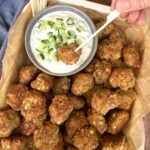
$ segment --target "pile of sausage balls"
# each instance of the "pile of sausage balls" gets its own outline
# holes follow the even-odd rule
[[[141,60],[139,52],[139,46],[135,43],[129,42],[124,34],[111,23],[99,36],[99,44],[96,55],[90,64],[82,71],[74,75],[66,77],[55,77],[42,72],[33,65],[24,66],[20,68],[18,76],[18,82],[9,86],[6,101],[10,108],[7,110],[0,111],[0,141],[2,150],[129,150],[128,138],[123,134],[123,130],[127,126],[130,119],[130,112],[134,102],[136,99],[136,93],[134,90],[136,73],[141,65]],[[97,24],[97,28],[103,24],[101,21]]]

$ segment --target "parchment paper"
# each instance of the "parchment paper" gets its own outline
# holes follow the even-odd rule
[[[138,42],[141,46],[141,53],[143,58],[143,62],[142,67],[138,73],[138,77],[136,85],[136,90],[138,94],[137,99],[134,104],[131,116],[131,120],[124,132],[128,136],[130,144],[130,150],[144,150],[145,137],[144,132],[143,117],[146,113],[150,111],[150,54],[150,37],[149,20],[145,27],[139,28],[135,26],[131,25],[120,19],[113,22],[121,29],[125,32],[129,40]],[[4,109],[8,106],[5,103],[5,98],[8,86],[12,83],[16,82],[18,74],[18,70],[20,66],[30,63],[25,50],[24,37],[26,28],[29,22],[32,18],[31,9],[30,5],[28,4],[17,20],[10,32],[9,35],[7,47],[5,55],[3,59],[2,79],[0,82],[0,109]],[[59,4],[61,2],[75,5],[78,7],[83,6],[79,8],[85,12],[93,19],[100,19],[106,15],[110,11],[109,7],[104,6],[102,5],[84,1],[74,0],[59,0]],[[49,5],[53,5],[56,1],[49,0]],[[93,11],[93,9],[97,11]]]

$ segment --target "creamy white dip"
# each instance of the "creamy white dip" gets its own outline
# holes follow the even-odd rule
[[[49,21],[52,22],[56,22],[56,18],[64,19],[63,20],[63,26],[65,26],[65,32],[72,31],[75,33],[76,37],[75,39],[79,39],[81,41],[79,42],[84,42],[92,33],[89,26],[84,20],[83,18],[82,18],[78,15],[72,12],[68,11],[57,11],[46,15],[39,20],[35,25],[33,28],[31,35],[30,42],[31,48],[35,57],[40,64],[41,65],[45,68],[53,73],[68,73],[80,67],[85,61],[89,56],[91,52],[93,43],[93,40],[92,40],[84,47],[83,47],[81,56],[77,63],[73,65],[67,65],[61,61],[56,60],[57,54],[57,48],[52,46],[52,52],[48,54],[47,54],[43,49],[40,53],[38,49],[40,46],[42,40],[44,40],[48,39],[48,33],[50,33],[50,32],[55,36],[57,37],[59,33],[58,34],[58,30],[54,29],[50,26],[47,26],[47,28],[43,30],[39,29],[39,26],[41,22],[45,22]],[[75,24],[71,25],[66,24],[66,23],[70,17],[74,19],[74,23]],[[67,44],[74,42],[74,39],[71,39],[71,38],[67,40]],[[77,29],[79,26],[82,27],[82,31],[79,32]],[[44,58],[42,59],[39,58],[39,52],[41,55],[42,52],[42,56],[44,55]]]

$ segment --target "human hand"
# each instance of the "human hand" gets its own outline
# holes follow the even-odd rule
[[[133,23],[137,23],[139,25],[144,25],[146,20],[146,14],[145,9],[149,7],[150,7],[150,0],[112,0],[112,2],[111,6],[113,10],[115,9],[119,10],[122,14],[121,13],[121,17],[127,18],[129,22]]]

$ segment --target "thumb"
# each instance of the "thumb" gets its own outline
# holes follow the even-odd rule
[[[150,7],[150,0],[118,0],[116,4],[116,9],[122,12],[127,12],[139,10],[144,9]]]

